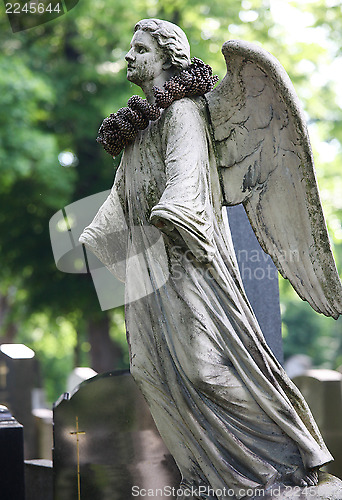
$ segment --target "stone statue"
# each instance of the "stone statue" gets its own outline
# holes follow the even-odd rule
[[[228,69],[226,78],[213,90],[216,80],[208,66],[198,59],[190,60],[190,49],[186,36],[180,28],[166,21],[147,19],[137,23],[127,57],[127,79],[141,87],[147,100],[133,96],[126,107],[104,120],[98,139],[113,156],[125,148],[111,193],[80,239],[112,272],[126,282],[126,322],[132,374],[146,399],[161,435],[182,473],[181,498],[189,498],[185,491],[192,486],[193,498],[221,500],[225,489],[233,492],[228,498],[247,498],[246,490],[269,489],[278,483],[310,488],[317,484],[319,467],[332,460],[306,402],[268,348],[243,288],[232,244],[224,205],[243,204],[261,245],[271,256],[282,275],[289,279],[299,295],[321,313],[337,318],[342,310],[342,290],[331,251],[315,179],[312,155],[305,124],[292,86],[284,70],[270,54],[254,45],[238,41],[226,42],[223,47]]]

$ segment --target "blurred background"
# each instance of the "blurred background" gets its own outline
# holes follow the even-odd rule
[[[126,104],[128,98],[140,89],[127,82],[124,56],[128,49],[134,24],[144,17],[159,17],[179,24],[187,33],[194,56],[201,57],[222,78],[225,74],[225,64],[220,50],[224,41],[235,38],[258,43],[275,55],[290,75],[306,113],[316,164],[319,187],[338,269],[342,270],[342,70],[342,8],[339,0],[304,0],[291,2],[278,0],[98,0],[81,0],[70,12],[50,22],[25,31],[13,33],[3,10],[0,16],[0,335],[0,344],[22,343],[33,350],[39,363],[39,376],[49,406],[65,391],[67,378],[75,367],[90,367],[98,373],[128,367],[123,308],[101,311],[90,274],[66,274],[58,271],[54,263],[49,234],[49,221],[56,211],[75,201],[110,188],[119,159],[112,160],[95,141],[102,119]],[[337,370],[342,364],[342,323],[319,315],[297,297],[288,283],[281,279],[280,291],[285,359],[296,354],[309,355],[311,366]]]

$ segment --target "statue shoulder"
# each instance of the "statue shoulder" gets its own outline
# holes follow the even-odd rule
[[[165,109],[164,113],[164,120],[166,125],[171,123],[178,124],[181,126],[190,126],[194,123],[202,123],[207,121],[206,112],[206,103],[203,97],[186,97],[174,101],[169,107]]]

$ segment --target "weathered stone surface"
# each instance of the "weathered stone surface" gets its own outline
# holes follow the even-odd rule
[[[253,498],[262,498],[265,500],[329,500],[342,500],[342,481],[339,479],[327,473],[320,473],[319,484],[315,487],[309,487],[305,488],[284,486],[276,486],[264,496],[259,496]]]

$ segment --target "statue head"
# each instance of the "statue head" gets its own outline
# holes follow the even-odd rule
[[[173,23],[167,21],[156,19],[145,19],[140,21],[135,25],[134,32],[141,30],[149,33],[156,41],[174,67],[180,70],[184,69],[190,65],[190,46],[187,38],[183,30]]]
[[[190,65],[190,47],[185,33],[176,25],[167,21],[155,19],[145,19],[138,22],[135,27],[130,50],[125,57],[128,64],[127,77],[130,81],[142,87],[149,87],[150,83],[160,85],[169,78],[183,69]]]

